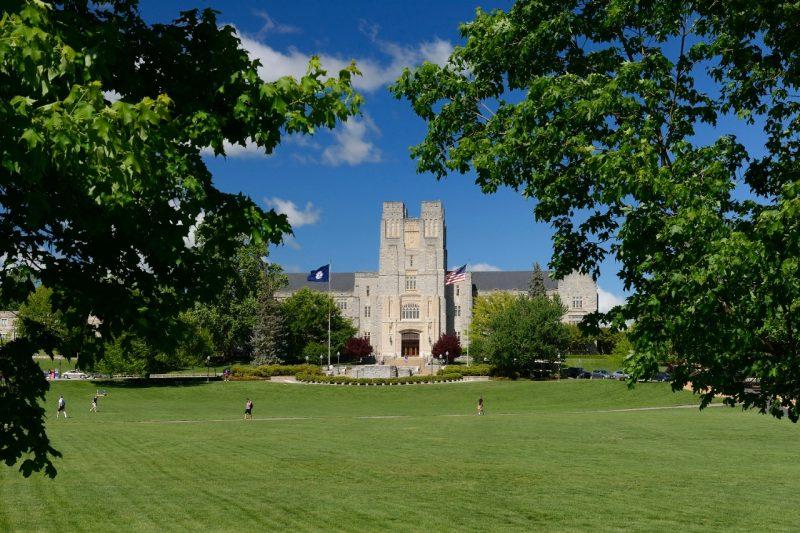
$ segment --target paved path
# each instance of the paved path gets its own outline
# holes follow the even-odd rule
[[[120,422],[121,423],[158,424],[183,424],[229,422],[273,422],[346,419],[363,420],[406,419],[441,417],[453,418],[462,417],[477,417],[476,413],[457,413],[455,414],[403,415],[394,415],[330,416],[265,417],[255,417],[251,420],[245,421],[241,418],[166,420],[151,420]],[[658,406],[600,410],[593,410],[558,412],[545,411],[541,412],[506,413],[493,413],[484,416],[503,417],[513,417],[539,415],[570,414],[568,415],[587,414],[622,413],[648,411],[662,411],[680,409],[698,409],[697,403],[687,405]],[[722,404],[712,404],[707,407],[726,407]]]

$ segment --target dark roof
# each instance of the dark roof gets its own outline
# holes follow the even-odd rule
[[[304,287],[307,287],[313,290],[328,291],[328,283],[314,282],[307,281],[308,273],[287,273],[288,286],[281,290],[287,292],[294,292]],[[354,288],[355,274],[351,272],[347,273],[336,273],[334,272],[331,277],[331,291],[338,292],[352,292]]]
[[[482,271],[471,273],[472,282],[479,292],[484,291],[498,290],[503,291],[524,291],[528,289],[533,271]],[[544,283],[546,290],[556,290],[558,287],[558,281],[550,277],[549,273],[545,272],[545,276]]]

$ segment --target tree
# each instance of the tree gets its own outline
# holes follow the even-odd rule
[[[53,309],[52,302],[53,289],[40,285],[30,294],[25,302],[18,308],[16,332],[18,336],[37,338],[45,337],[58,339],[66,337],[67,333],[63,320],[62,312]],[[71,357],[71,354],[64,354]]]
[[[349,319],[342,316],[334,301],[328,294],[311,290],[307,288],[302,288],[284,301],[282,307],[286,322],[288,336],[288,356],[295,361],[301,361],[307,356],[313,360],[323,354],[327,359],[328,348],[328,316],[330,312],[331,320],[331,352],[332,356],[342,351],[345,341],[354,336],[357,330],[353,327]]]
[[[520,0],[508,11],[477,12],[476,19],[460,27],[467,43],[455,49],[444,67],[426,64],[414,71],[405,71],[392,89],[397,97],[406,98],[428,125],[426,138],[411,150],[421,172],[428,171],[440,178],[450,172],[475,172],[477,184],[488,194],[505,185],[536,199],[535,216],[555,228],[552,268],[559,277],[576,270],[596,276],[605,257],[617,257],[624,286],[633,293],[625,304],[592,319],[621,328],[627,320],[637,323],[629,337],[635,348],[632,379],[648,376],[663,359],[672,362],[672,387],[679,390],[690,382],[705,407],[717,394],[727,395],[726,401],[797,420],[800,415],[800,246],[797,157],[800,132],[800,66],[797,4],[772,0],[727,2],[652,0],[648,2]],[[755,378],[761,387],[746,387],[748,378]]]
[[[531,279],[529,283],[528,293],[529,297],[546,296],[547,292],[544,281],[545,277],[547,274],[543,272],[539,263],[535,261],[532,273]]]
[[[104,342],[95,342],[97,332],[109,343],[124,332],[144,339],[161,352],[170,353],[179,331],[179,313],[199,300],[209,301],[234,267],[229,261],[244,234],[255,243],[278,243],[290,229],[286,216],[264,211],[248,197],[217,190],[200,152],[207,148],[222,156],[226,144],[252,143],[271,154],[286,133],[308,134],[320,127],[331,127],[357,112],[361,99],[352,89],[351,78],[358,73],[353,64],[329,78],[315,57],[301,80],[286,77],[266,83],[258,77],[259,62],[248,57],[232,26],[219,24],[213,9],[184,11],[174,23],[150,25],[140,17],[136,1],[53,3],[12,0],[4,2],[0,30],[0,226],[0,301],[24,301],[34,289],[34,280],[53,290],[52,308],[62,312],[67,328],[84,331],[67,350],[68,339],[19,338],[0,347],[0,459],[10,466],[25,456],[20,468],[25,475],[44,469],[49,476],[56,475],[39,405],[48,385],[30,356],[34,349],[78,351],[83,362],[101,359]],[[88,325],[90,314],[100,320]]]
[[[431,353],[436,358],[443,359],[447,358],[447,362],[451,362],[462,354],[462,348],[460,342],[457,336],[445,333],[441,335],[433,345]]]
[[[367,357],[371,356],[374,350],[368,339],[361,337],[352,337],[346,341],[344,345],[343,354],[347,356],[348,361],[353,360],[360,361]]]
[[[486,353],[484,349],[484,341],[490,333],[492,329],[496,315],[514,304],[515,296],[507,292],[496,292],[483,295],[479,295],[474,301],[472,319],[469,328],[469,335],[470,343],[469,348],[471,357],[478,362],[486,362]]]
[[[510,305],[498,307],[496,312],[487,318],[487,328],[481,340],[484,360],[495,366],[497,373],[508,376],[545,377],[558,370],[557,364],[561,354],[567,347],[570,337],[567,326],[560,321],[567,310],[557,297],[540,296],[532,298],[521,295],[514,298]]]
[[[287,343],[287,330],[285,317],[280,304],[275,296],[276,291],[286,285],[287,279],[279,265],[272,264],[262,273],[257,300],[257,314],[256,321],[253,331],[252,343],[254,356],[254,364],[270,364],[282,361],[286,357]]]

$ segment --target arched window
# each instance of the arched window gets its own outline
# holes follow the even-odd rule
[[[416,304],[406,304],[402,306],[401,315],[401,320],[412,320],[419,319],[419,306]]]

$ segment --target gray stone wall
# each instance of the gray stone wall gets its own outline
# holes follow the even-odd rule
[[[16,338],[16,326],[17,316],[15,312],[11,311],[0,311],[0,342],[6,342]]]

